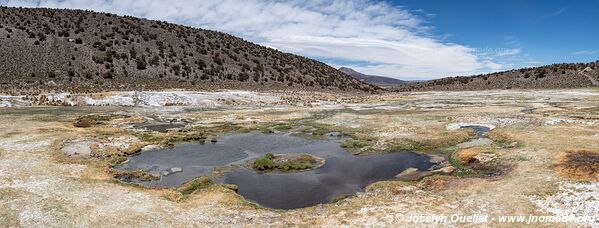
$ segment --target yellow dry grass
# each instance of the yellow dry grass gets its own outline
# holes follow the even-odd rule
[[[476,148],[469,148],[460,150],[454,154],[456,158],[462,165],[466,165],[470,163],[475,159],[473,158],[481,153],[481,150],[482,149],[474,147]]]

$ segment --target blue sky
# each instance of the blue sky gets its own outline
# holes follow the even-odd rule
[[[431,0],[414,0],[410,1],[394,1],[393,4],[406,7],[411,10],[421,12],[419,15],[425,18],[434,27],[433,32],[442,39],[480,49],[496,50],[509,49],[521,49],[521,54],[514,58],[507,58],[501,61],[512,64],[516,67],[565,62],[589,62],[599,60],[599,1],[588,0],[576,1],[520,0],[488,1],[467,0],[453,1]]]
[[[599,1],[585,0],[576,1],[506,0],[499,1],[483,0],[415,0],[395,1],[361,0],[182,0],[174,1],[146,0],[0,0],[0,5],[15,6],[84,9],[160,20],[226,32],[269,47],[317,59],[336,67],[346,66],[368,74],[375,74],[410,80],[435,78],[493,72],[523,67],[565,62],[591,62],[599,59],[599,25]]]

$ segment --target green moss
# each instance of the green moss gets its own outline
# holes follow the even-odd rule
[[[190,194],[198,190],[203,189],[212,185],[213,181],[209,178],[205,176],[200,176],[191,181],[184,184],[177,188],[177,191],[185,195]]]
[[[263,156],[269,159],[272,160],[276,157],[271,153],[268,153]]]
[[[120,164],[126,161],[127,159],[127,157],[125,156],[112,156],[108,158],[107,157],[108,163],[108,164],[113,165]]]
[[[254,131],[252,130],[256,130],[254,128],[246,127],[242,128],[239,128],[237,131],[237,132],[242,133],[248,133]]]
[[[502,148],[519,148],[524,147],[524,143],[521,141],[513,139],[511,136],[505,133],[497,131],[491,131],[488,136],[488,138],[492,139],[494,144],[499,147]]]
[[[468,176],[474,174],[474,171],[471,169],[464,166],[454,157],[450,157],[449,159],[449,163],[455,168],[456,168],[455,175],[460,176]]]
[[[313,166],[312,162],[308,161],[301,161],[294,160],[290,161],[287,161],[278,166],[278,168],[285,171],[296,170],[304,170],[312,168]]]
[[[275,162],[273,161],[274,155],[273,155],[269,153],[256,159],[253,164],[252,167],[257,170],[262,171],[269,171],[274,169],[275,168]]]
[[[160,176],[156,176],[149,173],[149,172],[145,170],[125,171],[118,170],[114,170],[113,173],[113,177],[117,179],[129,182],[133,180],[146,181],[156,180],[160,179]]]
[[[121,117],[120,115],[108,114],[110,115],[93,114],[89,114],[81,117],[79,118],[83,118],[91,120],[97,122],[97,123],[109,121],[116,118]]]
[[[164,144],[169,144],[178,142],[195,141],[204,141],[206,138],[203,133],[199,132],[188,132],[190,133],[180,134],[176,134],[166,138],[163,141]]]
[[[320,139],[324,138],[325,135],[330,132],[337,131],[328,126],[320,124],[316,124],[312,123],[309,128],[302,129],[301,132],[307,135],[306,137],[310,139]]]
[[[341,147],[350,149],[359,148],[357,149],[362,148],[368,145],[368,144],[360,140],[355,140],[351,139],[353,140],[348,140],[342,143]]]
[[[264,127],[260,129],[260,132],[264,134],[270,134],[274,133],[274,131],[267,127]]]
[[[387,147],[387,151],[392,152],[415,151],[417,151],[417,148],[421,147],[415,142],[411,140],[401,140],[403,141],[396,142]]]
[[[276,169],[282,171],[295,171],[311,169],[323,164],[323,163],[314,157],[307,154],[303,154],[286,158],[286,155],[282,155],[276,158],[273,154],[269,153],[265,155],[256,159],[252,166],[255,170],[262,171],[272,171]]]
[[[101,125],[106,124],[106,122],[110,121],[113,119],[124,117],[125,116],[113,114],[102,115],[100,114],[89,114],[78,117],[74,124],[74,126],[79,127],[91,127],[94,125]]]
[[[137,139],[138,137],[141,141],[145,141],[150,142],[156,141],[157,137],[152,133],[146,132],[139,132],[137,134],[136,132]]]
[[[286,131],[292,128],[290,125],[286,124],[278,124],[273,127],[272,128],[277,131]]]

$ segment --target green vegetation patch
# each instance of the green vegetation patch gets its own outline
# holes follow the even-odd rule
[[[256,159],[252,164],[252,168],[258,171],[263,172],[269,172],[277,170],[285,172],[294,171],[299,171],[313,169],[322,166],[324,163],[324,159],[318,158],[308,154],[292,155],[294,154],[274,155],[269,153]]]
[[[514,139],[515,138],[506,133],[498,131],[491,131],[487,137],[494,141],[493,142],[497,147],[502,148],[520,148],[524,147],[524,143],[522,141]]]
[[[296,170],[304,170],[313,168],[318,162],[313,156],[303,154],[296,157],[290,160],[285,161],[278,165],[278,168],[285,171]]]
[[[262,127],[261,129],[260,127],[260,132],[264,134],[271,134],[275,132],[271,129],[267,127]]]
[[[144,181],[159,180],[161,176],[157,176],[152,174],[145,170],[126,171],[122,170],[112,170],[113,176],[115,178],[119,180],[128,182],[137,181]]]
[[[184,184],[177,188],[177,191],[181,193],[182,194],[187,195],[193,193],[198,190],[206,188],[212,185],[213,181],[209,178],[205,176],[201,176],[196,178],[195,179]]]
[[[443,151],[452,152],[455,150],[455,146],[461,143],[468,141],[474,137],[474,133],[470,131],[464,130],[465,131],[446,132],[436,137],[427,138],[423,139],[403,139],[393,142],[387,146],[386,151],[389,152],[412,151],[428,152],[429,151]]]
[[[372,144],[370,141],[362,140],[350,139],[352,140],[347,140],[342,143],[341,146],[342,147],[346,149],[359,149],[363,148]]]
[[[103,125],[112,120],[118,118],[122,118],[127,116],[115,114],[88,114],[78,117],[73,124],[76,127],[82,128],[86,128],[91,127],[95,125]]]
[[[471,168],[466,167],[460,163],[460,162],[457,158],[452,156],[452,157],[449,158],[449,162],[455,169],[456,167],[456,171],[454,172],[456,176],[469,176],[473,174],[474,174],[474,170],[470,169]]]
[[[269,153],[265,155],[260,157],[255,160],[252,166],[255,170],[262,171],[271,171],[276,168],[275,163],[273,160],[275,156],[270,153]]]

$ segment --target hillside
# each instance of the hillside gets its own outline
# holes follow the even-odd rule
[[[360,82],[325,64],[310,59],[254,44],[224,33],[194,28],[157,21],[77,10],[12,8],[0,7],[0,93],[36,93],[42,91],[94,92],[116,90],[148,90],[178,88],[187,89],[275,89],[304,88],[316,90],[353,90],[372,91],[378,88]]]
[[[477,90],[500,89],[553,89],[572,88],[595,87],[599,86],[599,61],[589,63],[556,64],[538,67],[521,69],[495,73],[463,77],[452,77],[444,78],[422,82],[408,84],[395,88],[396,91],[421,91],[444,90]]]
[[[371,75],[367,75],[356,71],[350,68],[342,67],[338,70],[354,78],[366,83],[377,86],[386,88],[390,87],[394,87],[400,85],[405,84],[408,82],[392,78],[381,76]]]

